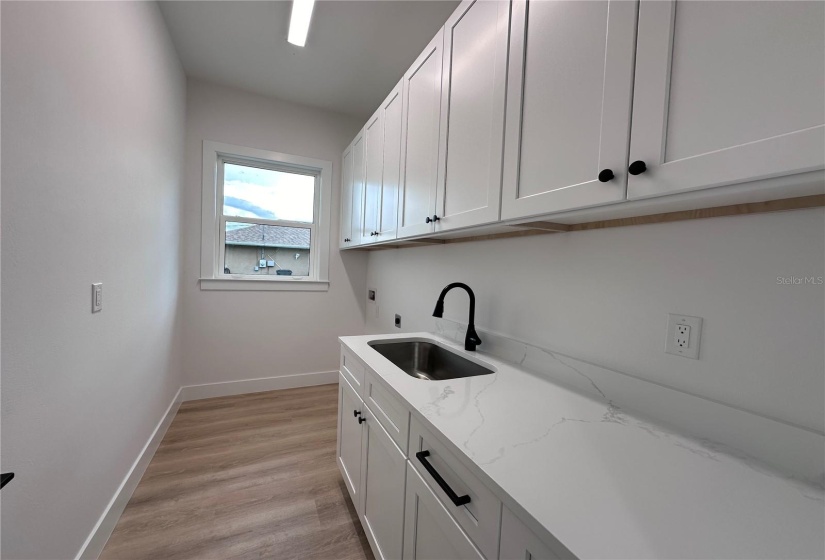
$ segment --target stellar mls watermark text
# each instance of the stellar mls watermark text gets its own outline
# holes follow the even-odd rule
[[[823,285],[823,276],[776,276],[776,285]]]

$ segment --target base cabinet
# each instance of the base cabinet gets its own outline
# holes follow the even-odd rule
[[[543,542],[518,519],[509,509],[505,507],[502,515],[500,555],[500,560],[559,560],[565,558],[574,558],[571,554],[560,551],[556,552]]]
[[[457,560],[476,560],[484,558],[443,505],[412,466],[408,464],[407,473],[406,511],[404,533],[404,560],[442,560],[446,559]]]
[[[342,349],[339,375],[337,464],[375,557],[380,560],[478,560],[499,558],[499,534],[501,534],[501,558],[572,558],[561,544],[549,548],[502,505],[501,499],[489,489],[477,473],[460,464],[447,442],[411,414],[409,404],[392,391],[390,386],[345,345]],[[443,484],[471,500],[459,506],[453,504]],[[436,478],[416,453],[427,450],[428,464],[439,474]],[[506,517],[502,520],[502,508]]]
[[[337,462],[344,481],[350,493],[353,502],[358,509],[361,501],[361,473],[363,428],[359,419],[364,407],[360,397],[339,372],[338,414]]]
[[[377,420],[368,406],[365,411],[366,419],[361,463],[362,467],[361,502],[360,508],[362,524],[376,557],[383,560],[400,559],[402,555],[406,468],[406,456],[396,445],[390,436]]]

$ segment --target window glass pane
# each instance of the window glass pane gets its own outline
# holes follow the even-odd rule
[[[308,276],[310,268],[310,228],[305,228],[226,222],[226,237],[224,267],[224,274],[287,276]]]
[[[224,215],[231,216],[312,223],[314,203],[315,177],[307,175],[259,168],[231,163],[224,163]]]

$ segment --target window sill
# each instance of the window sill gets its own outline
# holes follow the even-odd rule
[[[200,278],[200,290],[239,291],[329,291],[329,281],[303,280],[288,280],[267,278]]]

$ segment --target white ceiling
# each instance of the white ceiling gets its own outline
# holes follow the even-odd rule
[[[176,47],[188,76],[281,99],[366,118],[374,111],[457,6],[459,1],[383,0],[362,1],[342,0],[325,0],[316,2],[306,47],[297,47],[287,42],[291,1],[161,1],[160,7]]]

